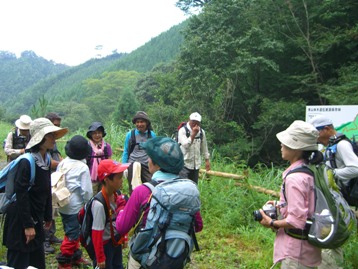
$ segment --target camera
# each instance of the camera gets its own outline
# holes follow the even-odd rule
[[[277,212],[276,207],[271,204],[265,204],[262,208],[262,209],[265,213],[267,215],[272,219],[276,220],[277,218]],[[262,220],[262,216],[259,210],[255,210],[253,213],[254,219],[256,221],[260,221]]]

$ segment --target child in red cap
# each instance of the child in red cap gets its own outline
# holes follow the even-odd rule
[[[122,258],[122,247],[121,245],[124,241],[123,236],[121,239],[114,226],[117,214],[126,204],[125,196],[121,194],[119,190],[122,188],[123,180],[123,173],[130,164],[122,164],[110,159],[105,159],[100,162],[98,168],[98,178],[101,182],[103,184],[102,189],[97,195],[101,195],[105,199],[101,199],[101,201],[105,200],[106,206],[96,199],[95,198],[92,204],[93,223],[92,226],[92,237],[95,253],[94,267],[98,267],[102,269],[106,268],[123,269]],[[108,222],[106,215],[110,217]],[[107,214],[104,210],[108,210]]]

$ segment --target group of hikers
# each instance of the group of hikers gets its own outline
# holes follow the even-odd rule
[[[26,268],[30,266],[45,268],[45,250],[54,243],[61,243],[60,252],[57,256],[58,268],[70,268],[81,265],[91,265],[98,268],[123,268],[122,249],[129,235],[134,250],[130,246],[127,268],[183,268],[187,260],[176,267],[144,266],[134,249],[138,248],[135,235],[154,217],[155,213],[150,211],[153,201],[148,205],[155,189],[169,181],[185,179],[197,186],[202,158],[205,158],[205,170],[210,170],[209,154],[205,132],[201,127],[202,116],[196,112],[190,114],[189,119],[178,131],[177,141],[167,137],[157,137],[152,128],[150,119],[144,111],[138,111],[131,120],[136,127],[126,134],[122,163],[112,160],[112,150],[110,144],[104,140],[106,132],[102,123],[94,122],[89,126],[86,136],[74,135],[65,146],[66,157],[62,158],[56,146],[56,141],[67,133],[69,129],[60,127],[61,117],[55,113],[49,113],[46,117],[33,120],[24,114],[15,123],[16,129],[8,135],[4,149],[10,161],[29,151],[36,161],[36,180],[29,190],[30,166],[26,160],[20,160],[15,185],[17,200],[9,208],[6,214],[3,235],[3,243],[7,248],[7,265],[16,268]],[[274,247],[274,267],[279,263],[282,269],[294,268],[342,268],[343,256],[341,248],[322,250],[286,231],[304,232],[307,219],[313,216],[314,208],[314,177],[302,172],[290,173],[293,169],[308,163],[312,154],[318,150],[318,143],[328,146],[332,137],[338,135],[331,120],[324,116],[317,116],[309,122],[296,120],[285,130],[276,135],[281,145],[282,159],[289,162],[289,166],[283,173],[283,189],[280,194],[280,201],[267,201],[276,207],[280,218],[274,219],[261,210],[262,218],[260,224],[277,232]],[[350,180],[358,177],[358,159],[349,141],[343,139],[337,143],[336,167],[332,167],[334,175],[341,184],[348,184]],[[94,255],[92,262],[84,260],[80,246],[80,224],[77,217],[91,197],[95,197],[90,207],[93,218],[91,237],[93,243]],[[66,186],[70,193],[69,202],[63,206],[57,207],[51,203],[51,174],[55,171],[65,172]],[[57,239],[54,218],[57,212],[61,215],[65,235],[63,240]],[[194,231],[199,232],[204,228],[199,209],[192,214]],[[121,192],[124,176],[128,181],[128,196]],[[331,167],[331,163],[327,159],[327,165]]]
[[[205,156],[206,170],[211,169],[205,131],[200,128],[201,116],[196,112],[191,114],[185,128],[190,132],[178,135],[179,143],[169,138],[156,136],[152,129],[150,119],[144,111],[138,111],[131,120],[136,127],[126,134],[122,163],[112,160],[112,149],[110,144],[104,140],[106,132],[102,122],[93,122],[89,127],[85,137],[78,135],[73,136],[65,145],[66,157],[62,157],[56,146],[56,140],[62,137],[68,132],[68,128],[61,128],[61,117],[56,113],[51,112],[43,118],[32,119],[26,115],[22,115],[15,123],[15,130],[8,134],[4,147],[9,162],[26,153],[30,153],[34,157],[36,164],[36,177],[34,183],[30,188],[30,165],[24,158],[19,161],[15,183],[16,202],[10,205],[6,213],[3,234],[3,243],[7,248],[7,265],[14,268],[26,268],[30,266],[38,268],[45,268],[45,253],[52,253],[56,251],[50,244],[61,244],[60,253],[56,256],[59,268],[70,268],[83,265],[101,268],[123,268],[122,255],[122,246],[131,228],[137,225],[137,229],[144,228],[149,206],[145,211],[143,217],[141,210],[151,196],[151,190],[141,183],[150,182],[155,185],[171,179],[184,178],[197,183],[201,164],[201,155]],[[80,224],[78,218],[80,212],[92,197],[96,198],[91,205],[93,219],[91,237],[95,253],[92,263],[84,259],[80,246]],[[58,171],[65,173],[66,186],[70,193],[69,202],[64,205],[54,205],[51,201],[51,173]],[[65,235],[63,239],[56,238],[55,214],[60,214]],[[200,211],[193,214],[195,232],[201,231],[203,225]],[[121,193],[124,173],[128,180],[129,198]],[[129,255],[128,268],[140,268],[140,264]],[[100,203],[102,198],[106,203]]]

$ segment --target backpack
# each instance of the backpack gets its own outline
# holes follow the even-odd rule
[[[16,128],[14,132],[12,134],[12,140],[13,138],[12,147],[14,149],[21,149],[25,148],[28,142],[27,138],[26,136],[18,135],[18,128]]]
[[[297,172],[302,172],[310,175],[314,177],[314,185],[315,201],[314,212],[312,218],[306,220],[306,226],[304,230],[296,229],[285,229],[286,234],[299,239],[306,240],[311,244],[319,248],[334,249],[343,245],[349,237],[355,230],[357,225],[355,215],[339,191],[337,186],[334,181],[332,170],[323,163],[317,165],[313,164],[305,165],[292,170],[286,175]],[[287,202],[284,189],[284,184],[283,186],[283,192]]]
[[[51,173],[51,181],[52,201],[52,205],[56,208],[63,207],[69,203],[69,201],[71,193],[66,186],[66,175],[70,170],[78,165],[79,165],[76,161],[69,166],[65,169],[61,168],[57,171]]]
[[[134,128],[131,132],[131,136],[129,140],[128,153],[128,159],[130,155],[133,151],[136,145],[138,145],[140,144],[136,142],[135,130]],[[153,138],[152,137],[151,130],[148,130],[147,133],[147,139]]]
[[[162,269],[167,268],[176,269],[180,269],[184,268],[185,264],[190,261],[190,255],[193,249],[194,243],[192,237],[194,229],[195,214],[200,210],[200,204],[199,191],[196,184],[192,181],[187,179],[174,179],[160,183],[153,188],[149,211],[145,227],[140,230],[130,241],[130,249],[132,257],[141,264],[144,269]]]
[[[190,131],[187,126],[187,122],[181,122],[178,126],[176,131],[173,133],[172,138],[173,139],[177,142],[179,142],[178,134],[180,129],[183,128],[184,128],[186,133],[186,137],[189,138],[190,136]],[[200,129],[199,138],[195,138],[198,139],[202,140],[203,135],[202,130],[203,129]]]
[[[353,137],[353,141],[352,141],[343,134],[339,133],[335,136],[332,136],[329,141],[329,147],[328,145],[326,152],[327,150],[328,159],[332,168],[337,168],[335,157],[337,150],[337,145],[340,141],[345,140],[351,143],[354,152],[358,157],[358,145],[356,141],[355,140],[355,136]],[[337,178],[336,181],[337,184],[340,188],[340,190],[344,198],[348,203],[349,205],[353,206],[358,207],[358,177],[357,177],[350,179],[350,180],[348,185],[342,184]]]
[[[29,191],[34,184],[36,167],[35,169],[35,161],[31,153],[26,153],[19,156],[19,157],[12,161],[0,171],[0,214],[6,213],[8,206],[12,203],[16,201],[15,184],[15,179],[17,175],[19,161],[23,159],[27,159],[29,161],[31,174],[30,179],[30,185],[28,189]]]
[[[80,230],[80,241],[81,245],[85,248],[90,258],[93,260],[97,257],[95,257],[95,253],[94,246],[92,240],[92,230],[93,218],[92,209],[91,211],[93,201],[96,200],[103,204],[105,210],[106,216],[106,222],[108,222],[109,218],[107,206],[104,198],[102,192],[99,192],[88,201],[79,212],[78,215],[78,220],[81,227]]]

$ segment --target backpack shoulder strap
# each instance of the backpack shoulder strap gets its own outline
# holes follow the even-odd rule
[[[348,138],[344,134],[340,133],[338,133],[335,135],[330,137],[329,140],[329,144],[326,150],[326,156],[332,168],[337,168],[336,157],[338,143],[343,140],[345,140],[349,142],[352,146],[353,153],[354,152],[357,156],[358,151],[357,146]]]
[[[104,155],[107,160],[108,157],[108,146],[107,142],[105,142],[104,147]]]
[[[147,136],[148,140],[150,138],[152,138],[152,134],[150,129],[148,129],[147,132]]]
[[[27,159],[29,161],[30,165],[30,174],[31,172],[30,179],[30,189],[33,184],[34,186],[35,176],[35,172],[36,170],[34,157],[30,154],[32,153],[26,153],[21,155],[17,158],[20,160],[23,159]]]
[[[152,193],[156,185],[160,184],[159,183],[153,180],[151,180],[142,184],[147,187]]]
[[[185,123],[185,125],[184,123],[182,127],[185,129],[186,133],[186,137],[189,138],[190,136],[190,132],[187,126],[187,123]]]
[[[136,141],[135,130],[134,128],[131,132],[131,135],[129,141],[129,145],[128,158],[129,156],[133,151],[136,144]]]
[[[190,132],[188,128],[186,122],[183,126],[185,129],[186,133],[186,137],[189,138],[190,136]],[[199,138],[202,142],[203,135],[202,128],[200,128],[199,134]]]
[[[139,213],[139,217],[135,224],[131,229],[128,234],[131,235],[132,235],[138,232],[138,231],[141,227],[143,219],[144,214],[150,205],[152,197],[153,189],[154,191],[155,186],[159,184],[158,182],[151,180],[151,181],[143,183],[142,185],[148,188],[151,192],[151,193],[148,198],[148,199],[145,204],[141,205]]]
[[[96,194],[93,198],[93,200],[99,201],[102,205],[103,205],[106,216],[106,222],[110,221],[109,220],[109,216],[108,209],[106,203],[106,202],[103,195],[101,191],[100,192]]]
[[[297,172],[305,173],[309,175],[314,177],[314,173],[313,172],[308,166],[304,165],[299,167],[298,167],[289,171],[285,176],[285,180],[287,178],[287,176],[293,173],[299,173]],[[285,191],[285,181],[284,181],[282,185],[282,189],[285,201],[287,202],[287,199]]]

